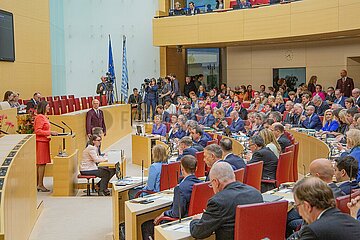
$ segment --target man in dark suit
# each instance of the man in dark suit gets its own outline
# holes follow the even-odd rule
[[[106,129],[104,117],[103,112],[101,109],[99,109],[100,102],[96,99],[95,98],[92,102],[93,108],[88,111],[86,115],[86,132],[88,136],[91,136],[91,132],[94,127],[101,127],[103,130],[105,136],[106,134]]]
[[[245,161],[240,157],[232,153],[233,149],[232,148],[232,140],[228,138],[222,138],[219,144],[223,152],[223,161],[224,161],[230,164],[233,168],[235,170],[236,170],[247,167],[246,166]]]
[[[356,107],[360,107],[360,89],[358,88],[354,88],[352,91],[352,96],[354,99],[356,106]]]
[[[311,105],[310,105],[306,107],[306,116],[301,116],[300,119],[302,127],[306,128],[307,129],[314,129],[317,131],[319,131],[322,127],[322,123],[318,115],[316,114],[315,113],[315,107]]]
[[[244,108],[242,107],[240,102],[238,101],[236,101],[234,106],[234,110],[238,112],[239,116],[242,120],[247,120],[248,118],[248,113],[246,109],[247,108]]]
[[[177,104],[177,97],[182,95],[181,94],[180,86],[178,78],[177,80],[175,74],[170,74],[167,76],[169,76],[172,82],[172,92],[171,97],[173,101],[174,104]]]
[[[40,101],[41,95],[39,92],[37,92],[33,94],[33,98],[29,101],[28,100],[26,108],[27,114],[31,108],[32,109],[35,110]]]
[[[344,157],[338,158],[334,167],[335,171],[335,175],[337,183],[337,186],[347,195],[351,194],[349,193],[354,189],[359,189],[360,187],[358,182],[357,184],[356,178],[358,171],[358,161],[353,157],[348,155]]]
[[[225,162],[219,162],[214,164],[210,171],[210,181],[215,195],[209,199],[205,212],[194,216],[190,224],[190,231],[192,238],[201,239],[209,237],[214,231],[217,240],[223,240],[234,239],[234,230],[236,207],[240,205],[255,203],[261,203],[263,199],[260,193],[255,188],[236,181],[233,170],[229,164]]]
[[[225,99],[223,103],[224,113],[225,111],[225,117],[230,117],[231,112],[233,111],[233,107],[231,105],[232,103],[230,99]]]
[[[319,179],[314,177],[304,178],[295,184],[293,190],[295,203],[295,207],[307,224],[302,227],[298,234],[299,235],[297,239],[337,240],[341,239],[345,240],[360,239],[360,222],[353,218],[347,214],[342,213],[337,209],[333,193],[328,185]]]
[[[224,127],[229,129],[232,133],[239,133],[240,131],[243,132],[245,131],[244,125],[244,121],[241,119],[240,118],[238,112],[234,111],[232,111],[230,115],[232,122],[229,126],[228,123],[226,120],[222,121],[222,123]]]
[[[141,94],[140,96],[137,88],[134,88],[133,90],[133,94],[130,95],[128,102],[128,104],[131,104],[132,115],[132,119],[135,120],[141,120],[141,105],[142,99]]]
[[[193,81],[192,82],[191,77],[187,76],[185,79],[184,91],[184,95],[187,97],[190,97],[190,92],[192,92],[196,93],[197,90],[195,85]]]
[[[291,142],[284,133],[285,130],[283,125],[280,123],[274,123],[271,128],[280,146],[281,146],[282,152],[285,152],[286,147],[290,146],[291,144]]]
[[[249,143],[249,147],[252,153],[252,156],[250,155],[247,156],[248,164],[254,163],[256,162],[263,161],[263,166],[262,179],[267,180],[275,180],[276,178],[276,173],[278,161],[278,159],[276,156],[269,148],[265,147],[265,145],[264,141],[262,137],[258,135],[254,135],[256,136],[251,137]],[[262,183],[261,186],[261,192],[265,192],[274,188],[275,188],[275,185],[271,183]]]
[[[101,96],[106,94],[106,88],[107,90],[106,83],[106,79],[107,81],[106,77],[102,76],[101,79],[101,83],[97,84],[97,86],[96,93],[100,95],[100,99],[101,97]]]
[[[354,84],[353,79],[347,76],[347,72],[346,70],[342,70],[340,73],[341,78],[337,80],[336,89],[339,89],[344,96],[346,97],[350,97],[351,95],[351,93],[354,88]]]
[[[313,104],[314,102],[315,108],[315,113],[319,116],[324,116],[325,111],[330,108],[328,104],[324,101],[322,100],[320,96],[316,95],[315,95],[312,100]]]
[[[191,136],[193,140],[194,144],[198,144],[202,146],[202,147],[206,147],[207,146],[207,142],[212,140],[212,138],[199,127],[201,126],[198,126],[193,129],[191,129]]]
[[[301,118],[304,114],[305,116],[305,112],[302,104],[298,103],[294,104],[293,113],[290,112],[288,115],[290,114],[289,119],[289,124],[290,124],[294,127],[300,127],[301,125]]]
[[[183,112],[184,116],[188,119],[186,120],[192,120],[197,121],[196,116],[195,114],[191,112],[191,107],[190,105],[186,105],[184,106],[183,107]]]
[[[148,221],[142,224],[142,233],[143,239],[149,239],[150,235],[154,240],[154,222],[158,222],[163,216],[174,218],[187,217],[188,213],[188,208],[190,201],[192,193],[193,185],[197,183],[203,182],[197,178],[194,174],[195,174],[197,162],[195,157],[187,155],[181,159],[181,172],[184,178],[174,189],[173,202],[170,209],[164,212],[154,220]]]
[[[336,99],[335,98],[334,103],[339,104],[344,108],[345,108],[345,101],[347,98],[348,97],[344,97],[343,94],[340,89],[336,89],[335,91],[335,95]]]
[[[161,104],[157,106],[156,109],[157,114],[161,116],[163,124],[165,122],[170,122],[170,114],[168,112],[164,111],[164,109],[163,104],[162,106]]]
[[[196,8],[194,2],[189,2],[189,7],[187,11],[187,15],[193,15],[198,14],[200,13],[200,9]]]
[[[193,143],[191,137],[186,136],[179,140],[178,151],[179,149],[179,155],[177,159],[177,161],[181,160],[185,155],[191,155],[195,157],[196,156],[196,152],[198,152],[198,150],[192,147]]]
[[[212,127],[215,123],[215,118],[212,113],[212,110],[210,105],[206,105],[208,106],[205,106],[204,111],[205,111],[205,115],[200,119],[199,124],[206,127]]]

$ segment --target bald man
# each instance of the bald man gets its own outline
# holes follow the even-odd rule
[[[335,173],[334,168],[330,160],[321,158],[322,159],[317,159],[311,162],[309,169],[311,175],[319,178],[328,184],[328,186],[332,189],[335,198],[340,197],[338,196],[343,196],[344,194],[341,190],[332,180]]]
[[[317,131],[319,131],[322,127],[322,123],[319,117],[315,112],[315,107],[311,105],[308,105],[305,110],[306,112],[306,116],[302,116],[300,117],[301,123],[302,126],[307,129],[314,129]]]
[[[88,136],[91,136],[92,132],[92,129],[96,127],[100,127],[103,129],[104,135],[105,137],[106,133],[106,129],[103,111],[100,108],[99,110],[100,102],[96,99],[95,98],[92,102],[92,104],[93,108],[88,111],[86,115],[86,131]]]

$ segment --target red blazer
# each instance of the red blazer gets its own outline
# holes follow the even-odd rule
[[[51,139],[47,137],[51,135],[50,127],[50,123],[47,117],[46,116],[42,114],[38,114],[35,118],[34,123],[34,129],[36,136],[36,141],[47,142],[51,141],[49,140]]]
[[[96,127],[100,127],[104,129],[103,130],[104,134],[106,134],[106,128],[105,124],[104,117],[102,110],[98,109],[99,113],[99,115],[98,117],[94,109],[90,109],[87,113],[86,118],[86,130],[87,134],[91,134],[92,132],[92,128]]]

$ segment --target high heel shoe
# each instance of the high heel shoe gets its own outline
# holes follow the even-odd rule
[[[39,188],[38,186],[37,191],[40,192],[50,192],[50,190],[45,188],[46,187],[42,188]]]

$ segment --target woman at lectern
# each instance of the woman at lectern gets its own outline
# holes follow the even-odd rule
[[[98,195],[103,196],[109,196],[110,192],[108,189],[108,183],[115,173],[115,169],[104,167],[97,167],[97,163],[108,161],[106,157],[100,156],[98,150],[102,140],[101,136],[96,135],[92,135],[89,140],[89,144],[83,152],[82,160],[80,166],[80,173],[83,175],[93,175],[102,179],[100,181],[98,184],[100,187]]]
[[[50,108],[49,104],[45,101],[41,101],[38,105],[37,110],[37,114],[34,121],[34,129],[36,136],[36,153],[37,175],[37,191],[45,192],[49,192],[51,190],[46,189],[43,183],[44,176],[46,164],[51,162],[50,155],[50,140],[49,136],[53,135],[54,136],[59,133],[50,130],[50,123],[46,115]]]

